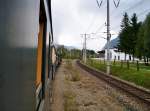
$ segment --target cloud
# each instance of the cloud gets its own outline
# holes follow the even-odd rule
[[[53,0],[52,2],[52,6],[53,26],[55,42],[61,44],[67,45],[71,45],[75,46],[79,48],[82,48],[83,44],[82,46],[83,39],[80,34],[86,33],[101,32],[106,32],[106,28],[105,24],[106,20],[106,0],[103,0],[103,4],[102,5],[99,9],[96,3],[96,0]],[[120,23],[122,19],[123,14],[126,10],[128,12],[130,17],[135,11],[139,16],[139,20],[143,20],[148,11],[144,12],[146,13],[140,14],[140,13],[149,8],[150,1],[148,0],[121,0],[119,7],[116,9],[113,3],[114,2],[110,0],[110,15],[111,31],[117,34],[113,35],[112,38],[118,37],[117,33],[120,29]],[[99,50],[105,45],[106,41],[97,35],[98,39],[92,40],[88,40],[87,45],[88,43],[88,48],[96,50]],[[106,34],[100,34],[106,37]]]

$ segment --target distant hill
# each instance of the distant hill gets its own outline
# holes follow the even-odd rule
[[[110,47],[109,45],[110,49],[113,49],[117,47],[119,43],[119,38],[118,37],[110,41]],[[103,50],[107,49],[107,42],[104,47],[101,49]]]
[[[63,47],[69,50],[73,49],[77,49],[77,48],[73,46],[69,46],[57,44],[54,45],[58,48],[59,47]]]
[[[72,46],[65,46],[63,47],[69,50],[74,49],[78,49]]]

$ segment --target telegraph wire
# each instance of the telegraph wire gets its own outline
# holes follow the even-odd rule
[[[93,18],[91,22],[86,31],[87,32],[88,32],[95,22],[94,19],[95,19],[97,15],[95,13],[95,17],[94,15]],[[99,8],[103,6],[102,3],[105,4],[106,2],[106,0],[103,2],[103,0],[101,0],[100,4],[98,0],[96,0],[97,4]]]
[[[110,34],[110,0],[107,0],[107,43],[108,45],[107,45],[107,67],[106,70],[107,70],[107,74],[110,74],[110,56],[109,55],[110,55],[109,43],[110,44],[111,34]],[[119,5],[120,3],[120,0],[117,1],[117,2],[114,2],[115,7],[118,8]],[[118,3],[117,3],[118,2]],[[116,4],[116,5],[115,4]]]
[[[143,15],[148,12],[150,12],[150,9],[147,9],[143,11],[138,14],[137,13],[137,17],[139,17]],[[112,27],[113,30],[117,29],[120,25],[119,23],[118,25],[117,25],[114,27]]]
[[[124,10],[123,13],[120,13],[122,14],[127,11],[128,11],[137,7],[142,3],[143,3],[143,0],[140,1],[134,5],[133,5],[130,7]],[[113,0],[115,6],[117,9],[120,3],[120,0],[116,0],[118,1],[116,3],[115,0]],[[112,15],[113,19],[114,18],[120,15],[120,14],[117,14],[117,15],[113,17]],[[146,10],[145,11],[145,12],[140,13],[143,14],[147,11],[150,9]],[[98,30],[101,28],[97,29]],[[140,14],[139,16],[141,16]],[[96,32],[98,32],[97,30]],[[116,30],[116,27],[115,28]],[[113,27],[113,29],[114,29],[114,28]]]
[[[150,9],[147,9],[141,12],[137,15],[139,17],[146,13],[146,12],[150,12]]]
[[[95,23],[94,19],[95,21],[95,17],[98,15],[94,15],[91,22],[88,27],[86,31],[87,32],[91,29],[92,25]]]
[[[124,10],[122,11],[124,12],[111,16],[114,18],[118,17],[118,16],[123,14],[128,11],[132,10],[136,8],[143,3],[145,3],[143,1],[145,0],[142,0],[137,3],[128,8]]]
[[[142,0],[140,1],[134,5],[133,5],[124,11],[124,12],[128,11],[132,9],[133,10],[134,9],[143,3],[145,3],[143,1],[145,0]]]
[[[120,0],[117,0],[117,2],[114,0],[113,0],[115,7],[118,8],[120,3]],[[102,28],[108,24],[105,23],[103,24],[99,27],[98,28],[95,33],[99,33],[97,32],[102,29]],[[97,0],[96,0],[97,2],[99,1]],[[102,1],[101,0],[101,2],[102,2]],[[100,8],[100,7],[99,6],[99,8]]]
[[[100,27],[99,26],[95,32],[96,33],[98,33],[105,25],[105,23],[103,23]]]

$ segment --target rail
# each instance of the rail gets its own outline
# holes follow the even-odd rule
[[[88,72],[93,75],[102,80],[103,80],[108,83],[114,87],[118,88],[128,93],[137,98],[141,100],[145,103],[149,105],[150,105],[150,91],[147,89],[136,86],[129,83],[125,81],[110,75],[108,75],[103,72],[99,71],[84,64],[83,64],[79,61],[77,61],[77,63],[80,67]]]

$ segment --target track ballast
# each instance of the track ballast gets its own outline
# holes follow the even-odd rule
[[[116,78],[112,76],[105,74],[104,72],[98,71],[83,64],[79,61],[77,61],[77,63],[80,67],[88,72],[93,75],[100,79],[101,79],[108,83],[114,87],[118,88],[128,93],[137,98],[141,100],[147,104],[150,105],[150,92],[141,88],[139,88],[131,84],[129,84],[129,83],[122,80]]]

